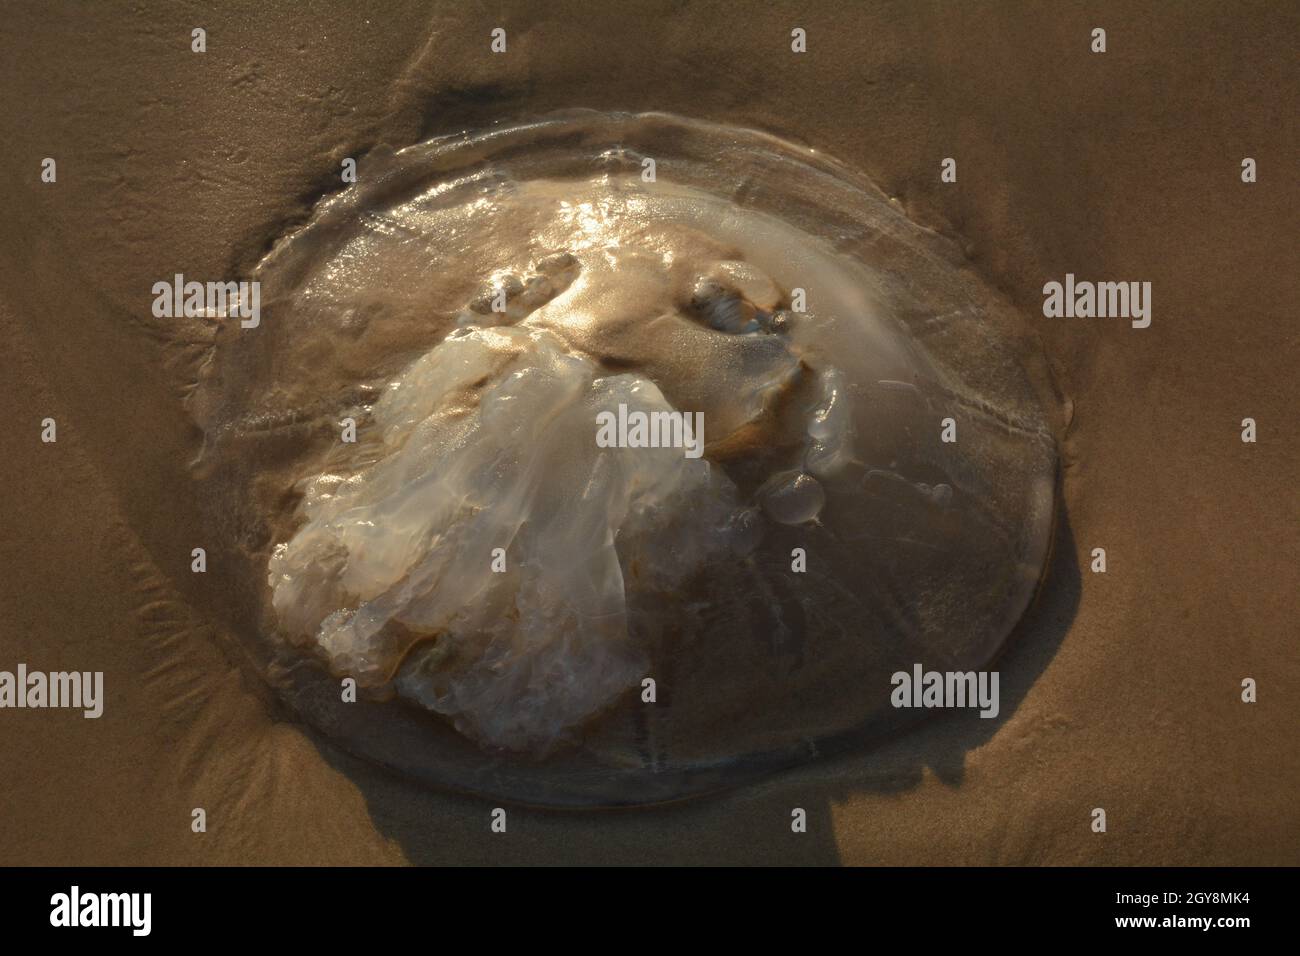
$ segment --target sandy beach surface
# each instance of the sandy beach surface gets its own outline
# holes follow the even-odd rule
[[[760,863],[765,864],[1300,864],[1300,655],[1297,651],[1296,399],[1297,9],[1284,3],[521,3],[264,4],[13,2],[0,20],[0,135],[11,177],[0,242],[4,502],[0,557],[0,666],[104,671],[107,701],[98,721],[68,711],[0,710],[0,864]],[[446,133],[569,107],[666,111],[767,130],[825,151],[866,173],[915,220],[959,241],[975,269],[1029,318],[1058,389],[1064,508],[1047,584],[1002,659],[1001,716],[945,715],[877,748],[808,766],[726,794],[654,809],[578,813],[512,808],[507,836],[489,831],[490,801],[426,790],[345,754],[294,720],[235,650],[221,570],[189,574],[190,553],[205,537],[188,467],[200,441],[181,404],[209,342],[204,328],[152,318],[150,286],[174,274],[241,276],[338,181],[340,160]],[[1066,275],[1153,283],[1153,323],[1042,317],[1042,284]],[[958,158],[958,183],[940,182],[942,158]],[[808,53],[790,53],[791,28],[807,29]],[[507,29],[508,53],[491,55],[489,32]],[[808,810],[808,833],[790,832],[792,807]],[[1107,53],[1089,52],[1091,29],[1107,29]],[[42,158],[57,158],[57,183],[40,182]],[[190,52],[192,28],[207,30],[207,53]],[[58,421],[58,443],[39,441],[44,418]],[[1257,160],[1258,183],[1241,182],[1243,158]],[[191,832],[193,808],[207,809],[207,833]],[[1088,569],[1096,547],[1107,549],[1107,573]],[[1091,832],[1093,808],[1106,808],[1107,833]],[[1241,442],[1244,417],[1258,422],[1258,442]],[[1241,702],[1246,677],[1258,681],[1258,702]]]

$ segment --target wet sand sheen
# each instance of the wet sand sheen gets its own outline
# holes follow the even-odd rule
[[[511,10],[515,60],[494,63],[454,37],[478,35],[471,16],[416,6],[365,26],[341,8],[304,15],[263,11],[256,35],[238,6],[211,14],[209,32],[237,38],[196,66],[181,42],[189,23],[146,23],[116,9],[8,14],[27,39],[3,67],[13,103],[4,118],[16,155],[61,154],[59,194],[20,186],[2,266],[6,340],[16,345],[5,397],[17,420],[65,420],[56,460],[20,429],[3,434],[15,501],[57,500],[57,510],[13,513],[5,598],[14,660],[106,669],[109,704],[92,748],[83,731],[24,714],[0,740],[6,763],[31,769],[14,783],[4,843],[14,862],[475,860],[568,858],[892,862],[1296,862],[1290,793],[1300,775],[1287,735],[1298,674],[1283,646],[1288,601],[1273,585],[1276,555],[1296,556],[1275,509],[1297,464],[1280,379],[1294,341],[1280,310],[1295,282],[1271,267],[1289,187],[1265,179],[1255,191],[1207,187],[1249,147],[1265,169],[1293,151],[1280,115],[1289,23],[1273,8],[1240,18],[1198,4],[1143,24],[1120,5],[1050,20],[1030,7],[974,12],[921,8],[803,13],[819,61],[786,63],[773,52],[795,12],[774,7],[726,29],[737,55],[717,57],[714,7],[628,23],[606,12]],[[957,225],[975,264],[1032,316],[1045,277],[1141,273],[1154,281],[1162,308],[1147,337],[1082,323],[1037,328],[1071,406],[1065,487],[1075,557],[1101,540],[1126,573],[1082,578],[1079,597],[1041,607],[1031,621],[1048,646],[1017,643],[1002,664],[1008,705],[996,731],[934,723],[871,757],[799,772],[716,801],[577,827],[571,817],[519,813],[518,841],[490,843],[483,803],[427,794],[341,758],[285,722],[202,627],[229,614],[233,591],[218,559],[203,582],[188,575],[188,552],[202,536],[183,476],[196,445],[165,382],[186,382],[207,339],[194,329],[195,352],[161,354],[147,323],[148,287],[177,270],[213,277],[248,273],[271,240],[333,182],[338,156],[492,120],[502,111],[532,113],[578,102],[602,108],[666,108],[796,135],[866,170],[924,221]],[[1080,840],[1071,821],[1101,793],[1119,818],[1143,824],[1125,840]],[[1104,64],[1070,52],[1098,16],[1147,60],[1118,55]],[[1275,703],[1244,711],[1231,692],[1245,669],[1271,673]],[[774,820],[779,835],[793,804],[811,808],[809,839],[752,839]],[[1275,431],[1244,459],[1234,427],[1246,407]],[[48,110],[37,64],[60,64],[62,112]],[[226,807],[202,842],[187,831],[191,806]],[[961,157],[962,189],[939,187],[936,156]],[[684,61],[699,83],[687,91],[670,74]],[[1107,114],[1104,141],[1077,119]],[[581,20],[602,45],[563,25]],[[213,124],[229,135],[214,149]]]

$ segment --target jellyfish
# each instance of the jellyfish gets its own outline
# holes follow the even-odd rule
[[[911,718],[890,708],[890,674],[919,662],[971,670],[988,665],[1020,618],[1040,581],[1053,529],[1056,446],[1019,320],[940,237],[914,224],[861,175],[824,155],[765,134],[666,115],[574,111],[372,154],[356,184],[321,201],[309,221],[282,238],[258,266],[264,317],[257,329],[221,328],[190,407],[206,438],[199,467],[214,512],[243,553],[252,645],[269,681],[296,712],[346,749],[434,785],[557,806],[643,804],[706,792],[897,731]],[[598,421],[614,415],[655,426],[647,441],[597,442]],[[693,421],[703,422],[702,454],[686,454]],[[943,419],[959,421],[956,443],[940,440]],[[339,681],[356,682],[358,700],[340,700]],[[655,182],[639,176],[643,158],[656,159]]]

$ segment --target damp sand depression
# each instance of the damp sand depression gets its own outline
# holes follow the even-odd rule
[[[222,325],[189,406],[206,439],[196,468],[213,525],[239,554],[243,640],[256,665],[294,711],[344,748],[429,784],[560,806],[651,803],[705,792],[885,736],[916,717],[889,706],[890,674],[919,664],[943,670],[981,669],[993,661],[1035,592],[1050,547],[1056,452],[1020,319],[966,267],[953,245],[911,222],[863,177],[814,151],[760,133],[661,115],[582,112],[431,141],[363,161],[359,183],[321,201],[308,223],[279,240],[257,269],[263,317],[257,328]],[[597,416],[619,410],[703,415],[702,449],[600,447]],[[341,700],[342,678],[357,681],[358,702]],[[343,422],[354,422],[356,441],[341,441]]]

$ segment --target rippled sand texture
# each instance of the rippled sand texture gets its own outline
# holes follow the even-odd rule
[[[721,785],[887,731],[901,719],[888,705],[889,674],[914,664],[963,670],[988,664],[1024,609],[1041,574],[1052,526],[1055,449],[1040,406],[1011,346],[1015,322],[932,235],[909,222],[865,180],[831,160],[766,135],[671,117],[584,112],[417,145],[367,167],[361,184],[323,202],[308,225],[283,239],[260,266],[265,318],[258,330],[225,329],[193,407],[208,437],[202,466],[218,506],[234,518],[267,605],[262,627],[285,691],[298,708],[362,753],[436,782],[560,804],[655,801]],[[597,448],[595,421],[622,406],[633,411],[704,413],[703,458],[675,449]],[[355,677],[371,703],[350,710],[337,702],[339,676]],[[655,678],[659,700],[648,706],[639,695],[643,677]],[[343,419],[357,422],[358,442],[339,442]],[[807,552],[808,573],[792,571],[794,548]],[[957,442],[939,441],[945,418],[956,422]],[[505,573],[492,571],[493,548],[508,555]]]

